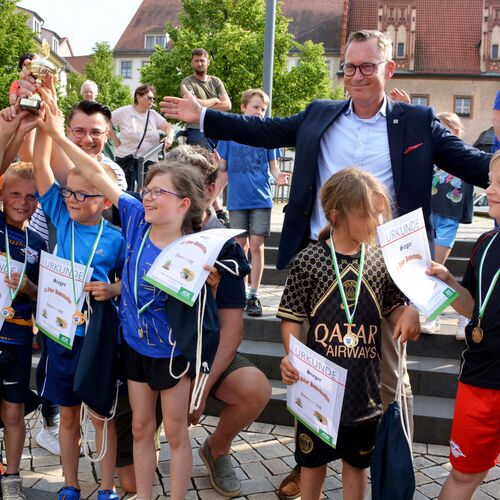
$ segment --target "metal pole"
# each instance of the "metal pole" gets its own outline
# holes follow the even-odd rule
[[[272,99],[273,77],[274,51],[275,29],[276,7],[276,0],[266,0],[265,36],[264,41],[264,54],[263,77],[263,90],[269,95],[270,101],[267,109],[266,116],[269,117],[272,115]]]

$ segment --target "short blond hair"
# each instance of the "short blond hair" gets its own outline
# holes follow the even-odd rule
[[[500,164],[500,150],[498,150],[492,157],[490,161],[489,168],[490,171],[492,171],[494,167],[498,167]]]
[[[360,30],[350,34],[346,43],[345,51],[346,53],[350,43],[355,42],[363,42],[368,41],[372,39],[376,39],[381,53],[382,59],[387,60],[392,60],[392,41],[384,34],[380,31],[376,30]]]
[[[450,112],[444,112],[437,115],[438,118],[441,122],[450,132],[455,133],[456,130],[456,134],[460,138],[462,138],[465,131],[464,125],[462,121],[456,113]]]
[[[269,97],[266,92],[265,92],[261,89],[249,89],[247,90],[246,90],[242,93],[241,102],[242,105],[246,106],[254,96],[256,96],[260,97],[267,107],[269,105],[269,101],[270,101]]]
[[[31,181],[35,181],[35,176],[34,167],[31,162],[16,162],[10,164],[10,165],[5,172],[2,177],[2,185],[4,188],[6,184],[10,177],[16,177],[20,179]]]

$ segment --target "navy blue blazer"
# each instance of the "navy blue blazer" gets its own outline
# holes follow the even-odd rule
[[[260,120],[259,118],[207,110],[204,121],[204,132],[208,137],[268,148],[296,147],[296,154],[289,201],[286,210],[276,267],[282,269],[307,244],[310,233],[310,221],[316,197],[318,161],[321,137],[328,128],[349,105],[349,101],[315,100],[303,111],[289,117]],[[487,188],[490,155],[469,146],[448,131],[439,121],[430,107],[394,103],[387,97],[387,122],[388,138],[394,183],[396,193],[397,213],[401,215],[422,207],[425,219],[429,241],[433,242],[433,228],[431,220],[431,187],[434,164],[446,171],[474,185]]]

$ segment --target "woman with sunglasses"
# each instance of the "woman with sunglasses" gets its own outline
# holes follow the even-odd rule
[[[160,130],[166,134],[165,143],[167,147],[173,142],[174,128],[157,112],[152,108],[155,102],[156,90],[154,86],[145,84],[136,88],[134,92],[134,104],[119,108],[112,113],[112,123],[119,128],[119,137],[114,138],[117,147],[116,154],[116,162],[124,169],[129,189],[133,190],[137,179],[137,158],[143,156],[160,142]],[[158,154],[154,156],[144,163],[145,173],[150,165],[158,161]]]

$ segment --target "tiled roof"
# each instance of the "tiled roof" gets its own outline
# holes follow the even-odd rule
[[[415,73],[422,74],[480,74],[480,56],[479,47],[481,40],[483,0],[407,0],[407,2],[386,2],[392,4],[403,3],[410,4],[416,8],[415,59]],[[385,2],[376,0],[350,0],[347,28],[348,33],[363,29],[378,29],[378,6]]]
[[[90,62],[90,55],[86,55],[82,56],[79,56],[65,57],[65,59],[78,73],[83,74],[84,70],[86,64]]]
[[[309,39],[315,42],[322,42],[328,51],[338,52],[340,45],[341,23],[342,16],[343,0],[308,0],[305,4],[304,0],[284,0],[283,13],[288,17],[293,19],[289,29],[300,43]],[[167,21],[177,23],[177,14],[181,7],[181,0],[144,0],[113,49],[117,52],[135,51],[144,49],[144,37],[146,33],[158,32],[163,30]]]

